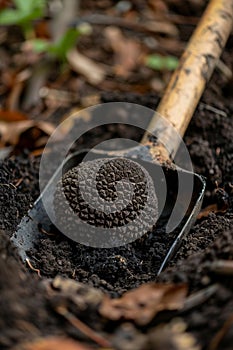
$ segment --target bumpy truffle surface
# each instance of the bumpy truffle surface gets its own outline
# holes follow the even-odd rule
[[[153,224],[157,219],[158,207],[152,179],[146,170],[136,162],[125,158],[106,158],[84,162],[68,171],[58,183],[54,198],[54,204],[56,219],[63,233],[75,240],[85,244],[90,239],[89,245],[98,246],[104,246],[103,240],[108,239],[110,230],[112,230],[111,235],[112,245],[119,245],[132,241],[144,234],[143,230],[153,221]],[[103,229],[103,234],[100,243],[99,238],[100,229]],[[119,244],[116,240],[120,240]]]

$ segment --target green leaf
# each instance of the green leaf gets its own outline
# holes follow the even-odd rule
[[[0,12],[0,25],[13,25],[17,24],[21,21],[23,17],[20,11],[16,10],[8,9],[6,9]]]
[[[14,0],[15,5],[20,11],[26,15],[27,14],[33,13],[35,9],[40,10],[40,11],[42,14],[44,10],[46,5],[46,1],[44,0]]]
[[[15,5],[21,12],[25,14],[25,13],[29,13],[30,12],[32,7],[33,1],[27,0],[14,0]]]
[[[172,56],[167,56],[166,61],[166,69],[171,71],[176,69],[179,63],[179,61],[176,57]]]
[[[49,42],[48,40],[40,39],[34,39],[29,41],[32,45],[33,50],[38,53],[42,53],[42,52],[51,54],[60,60],[65,61],[67,52],[76,44],[77,37],[81,34],[75,29],[70,29],[55,43]]]
[[[155,70],[167,70],[171,71],[176,69],[179,63],[179,61],[176,57],[172,56],[163,56],[156,54],[151,55],[147,56],[146,61],[146,65],[151,68]]]
[[[62,60],[64,60],[66,57],[67,52],[73,47],[75,46],[77,39],[78,38],[80,34],[76,29],[71,28],[67,30],[67,31],[58,41],[50,46],[49,51],[49,52],[53,54],[57,57]]]
[[[43,16],[46,4],[46,0],[14,0],[17,9],[5,9],[0,12],[0,25],[18,25],[26,23]]]
[[[40,9],[34,9],[34,10],[28,13],[25,13],[20,22],[18,23],[28,22],[32,21],[38,18],[40,18],[44,15],[43,14]]]
[[[22,11],[23,15],[24,13],[24,17],[23,21],[31,21],[44,16],[45,6],[46,8],[46,2],[43,0],[30,0],[32,1],[27,1],[31,3],[31,5],[25,10],[27,11]],[[17,1],[24,1],[22,0],[14,0]]]
[[[51,44],[48,40],[40,39],[34,39],[30,40],[30,42],[32,45],[34,51],[38,53],[47,52],[49,49],[51,45]]]

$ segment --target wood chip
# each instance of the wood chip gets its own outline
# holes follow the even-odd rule
[[[104,79],[106,74],[106,71],[102,67],[92,60],[78,52],[78,51],[74,49],[69,51],[67,55],[67,59],[73,70],[82,75],[84,75],[88,82],[93,85],[97,85],[101,83]]]

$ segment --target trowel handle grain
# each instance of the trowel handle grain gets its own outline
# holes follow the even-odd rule
[[[185,51],[182,56],[178,67],[173,74],[162,99],[152,120],[149,125],[148,130],[158,135],[163,144],[168,148],[170,152],[166,151],[161,143],[156,143],[148,137],[148,133],[145,134],[142,143],[150,146],[152,155],[161,161],[165,161],[175,154],[179,146],[179,139],[173,137],[169,128],[161,129],[161,125],[158,125],[157,113],[166,118],[181,136],[183,137],[202,94],[206,84],[211,76],[217,62],[225,45],[232,28],[233,18],[233,0],[211,0],[203,15],[201,20],[190,40]]]

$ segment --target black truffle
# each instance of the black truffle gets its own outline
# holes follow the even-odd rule
[[[106,158],[84,162],[68,171],[59,182],[57,186],[54,198],[54,206],[56,222],[63,233],[77,242],[96,247],[108,247],[117,246],[128,243],[140,237],[151,228],[157,220],[158,212],[157,198],[155,194],[154,185],[149,173],[139,164],[131,160],[124,158]]]

